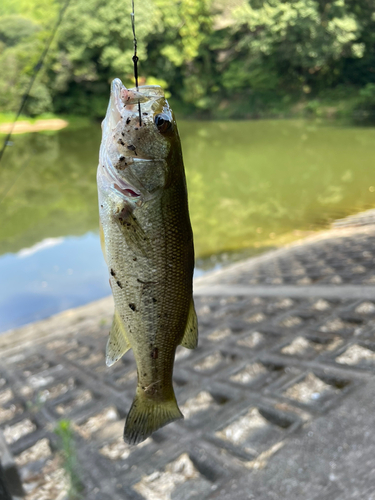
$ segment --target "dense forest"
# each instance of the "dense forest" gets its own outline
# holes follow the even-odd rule
[[[136,0],[136,25],[140,62],[141,84],[162,84],[180,114],[211,118],[249,118],[298,115],[329,116],[349,118],[360,123],[375,122],[375,0],[178,0]],[[32,116],[46,112],[81,115],[98,118],[104,115],[108,100],[108,84],[115,77],[120,77],[127,86],[134,86],[132,62],[133,46],[130,16],[131,0],[71,0],[50,50],[27,102],[26,112]],[[0,112],[14,112],[17,108],[40,55],[51,33],[65,0],[2,0],[0,6]]]

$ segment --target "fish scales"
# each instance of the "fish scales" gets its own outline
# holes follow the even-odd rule
[[[172,210],[178,199],[178,191],[173,186],[166,195],[150,204],[142,214],[135,213],[140,226],[144,227],[143,221],[149,225],[150,229],[144,233],[152,245],[152,254],[146,257],[126,246],[126,239],[121,243],[122,233],[118,234],[113,246],[117,249],[116,256],[111,263],[117,276],[111,278],[112,285],[118,310],[129,326],[128,334],[137,362],[140,384],[146,387],[153,382],[151,371],[156,371],[161,378],[160,372],[164,368],[170,378],[172,370],[175,346],[181,341],[187,318],[191,287],[186,272],[191,265],[187,257],[184,270],[182,266],[176,271],[174,261],[182,259],[189,243],[185,235],[175,230],[183,221],[178,220],[180,210]],[[155,346],[158,350],[158,359],[153,359],[151,355]],[[184,300],[176,301],[176,296],[182,296]],[[146,350],[151,351],[149,356],[143,356]],[[113,231],[117,233],[118,229],[114,223]],[[174,334],[165,336],[166,331]],[[125,283],[120,287],[116,282]]]
[[[182,417],[175,398],[172,383],[173,367],[176,347],[180,344],[193,349],[197,342],[197,325],[192,296],[192,278],[194,263],[193,240],[188,209],[185,177],[181,149],[175,120],[160,88],[156,86],[127,90],[118,79],[112,85],[110,102],[103,126],[103,134],[98,171],[98,185],[103,244],[115,305],[115,315],[107,347],[107,362],[109,366],[118,360],[129,348],[133,348],[138,374],[136,396],[127,418],[124,435],[125,441],[137,444],[163,425]],[[139,124],[137,99],[142,102],[143,120]]]

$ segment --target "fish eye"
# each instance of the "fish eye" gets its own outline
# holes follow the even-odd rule
[[[155,124],[160,132],[163,133],[169,132],[173,128],[173,124],[170,120],[168,116],[165,114],[160,114],[156,115],[154,120]]]

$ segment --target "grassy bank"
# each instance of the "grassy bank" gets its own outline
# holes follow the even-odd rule
[[[42,120],[53,120],[60,119],[64,120],[68,122],[70,128],[79,128],[87,126],[90,122],[90,119],[84,116],[70,115],[59,115],[52,113],[44,113],[34,117],[32,117],[25,115],[19,115],[17,122],[25,122],[33,126],[37,121]],[[0,113],[0,125],[9,124],[13,123],[16,117],[16,113]]]
[[[272,91],[256,92],[249,89],[246,94],[234,95],[229,100],[218,99],[212,102],[210,108],[205,110],[200,110],[196,107],[183,102],[171,96],[169,101],[178,119],[229,120],[257,119],[316,118],[327,120],[335,120],[351,124],[375,124],[375,85],[370,84],[361,89],[351,86],[341,86],[334,89],[324,89],[319,93],[312,94],[307,86],[304,93],[292,94],[283,94]],[[94,116],[67,114],[44,113],[34,117],[21,115],[18,120],[34,124],[37,120],[62,119],[69,121],[69,128],[79,128],[87,125],[94,120],[99,121],[103,116]],[[15,113],[0,113],[0,124],[11,123],[15,117]]]
[[[272,91],[266,92],[254,92],[249,90],[246,95],[233,95],[231,99],[225,100],[218,99],[209,110],[200,111],[195,108],[172,98],[168,99],[178,118],[198,119],[231,120],[275,119],[314,118],[337,121],[348,124],[371,125],[375,124],[375,88],[370,85],[364,89],[348,86],[344,86],[333,89],[326,89],[318,94],[312,94],[308,87],[304,93],[292,94],[283,94]]]

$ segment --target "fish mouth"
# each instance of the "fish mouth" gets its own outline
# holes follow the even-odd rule
[[[116,110],[118,114],[118,118],[121,119],[121,112],[126,108],[131,109],[131,107],[135,105],[147,103],[154,100],[161,99],[165,99],[165,95],[163,89],[157,85],[147,85],[136,88],[127,89],[123,84],[119,78],[113,80],[111,87],[111,99],[113,99],[115,107],[114,111]]]
[[[153,115],[156,109],[162,106],[161,102],[165,102],[165,97],[163,89],[157,85],[141,86],[137,88],[133,88],[127,89],[118,77],[112,81],[109,104],[105,118],[102,123],[103,136],[114,130],[121,121],[127,117],[139,119],[139,109],[145,116]],[[146,121],[143,115],[142,121]]]
[[[131,120],[139,122],[139,126],[148,126],[153,120],[154,113],[165,101],[164,91],[160,86],[154,85],[128,89],[124,86],[120,79],[116,78],[112,83],[109,103],[106,116],[102,123],[103,136],[99,154],[100,162],[98,173],[98,180],[102,186],[119,194],[128,200],[135,201],[142,198],[145,190],[143,185],[129,171],[129,167],[139,162],[156,161],[164,161],[157,158],[142,158],[138,156],[134,146],[127,146],[127,153],[120,152],[113,135]],[[120,136],[119,143],[125,145]],[[121,161],[123,166],[119,168]]]

